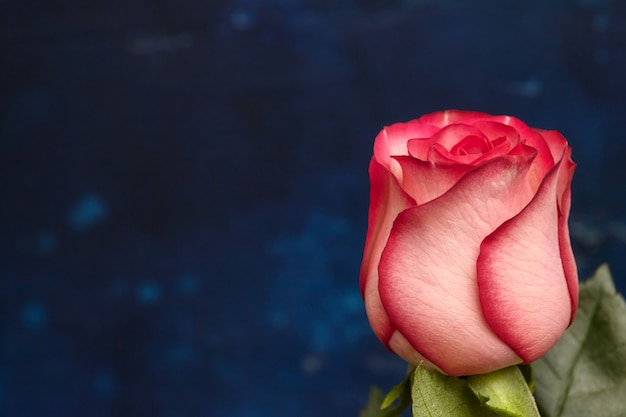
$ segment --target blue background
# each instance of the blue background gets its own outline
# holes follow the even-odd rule
[[[382,126],[438,110],[456,108],[515,115],[532,126],[559,130],[570,140],[578,166],[574,182],[571,228],[581,279],[608,260],[621,291],[626,291],[625,115],[626,107],[626,3],[620,0],[511,0],[503,1],[315,0],[49,1],[7,0],[1,4],[0,141],[0,412],[1,416],[178,416],[355,416],[365,402],[370,383],[387,389],[402,377],[405,365],[381,346],[369,329],[358,289],[358,271],[366,228],[368,185],[367,168],[375,136]]]

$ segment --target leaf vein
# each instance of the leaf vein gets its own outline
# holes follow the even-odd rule
[[[557,416],[560,417],[563,415],[563,411],[565,407],[565,403],[568,397],[573,381],[574,371],[583,351],[583,349],[589,340],[588,336],[590,331],[591,331],[593,320],[599,308],[602,299],[596,299],[591,313],[588,320],[583,341],[579,346],[571,366],[569,368],[565,380],[565,386],[561,397],[559,398],[557,410]]]

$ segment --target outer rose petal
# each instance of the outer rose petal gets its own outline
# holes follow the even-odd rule
[[[438,367],[431,362],[416,351],[402,334],[396,330],[392,335],[388,343],[388,348],[411,364],[422,364],[430,369],[441,371]]]
[[[564,173],[570,179],[571,171],[566,161],[560,161],[546,176],[535,197],[519,215],[502,225],[482,243],[477,265],[479,294],[485,318],[496,334],[526,362],[531,362],[545,353],[558,339],[569,325],[574,311],[562,260],[561,235],[562,218],[557,207],[557,192]]]
[[[559,132],[552,130],[535,129],[532,129],[544,139],[549,149],[554,160],[557,161],[562,157],[564,150],[569,147],[566,140]]]
[[[572,308],[571,320],[573,321],[578,305],[578,276],[576,263],[571,246],[569,234],[568,221],[571,203],[571,183],[574,172],[576,166],[571,159],[571,148],[568,147],[565,152],[561,163],[564,165],[559,171],[559,175],[557,187],[557,197],[559,197],[559,241],[561,258],[565,275],[570,293]]]
[[[415,120],[407,123],[398,123],[385,127],[378,135],[375,140],[374,147],[374,157],[381,165],[389,170],[399,179],[401,175],[399,168],[391,158],[393,156],[408,155],[407,140],[414,138],[429,137],[438,130],[435,127],[419,123]]]
[[[365,303],[367,313],[372,329],[382,342],[386,344],[394,330],[381,303],[378,291],[378,263],[383,249],[386,243],[394,220],[398,213],[415,204],[413,200],[405,193],[401,189],[395,178],[372,157],[369,170],[371,184],[370,189],[370,205],[368,217],[368,228],[360,274],[360,287]]]
[[[392,323],[417,351],[448,374],[454,376],[483,373],[521,362],[520,358],[494,334],[483,317],[476,282],[476,262],[482,240],[505,221],[519,213],[533,196],[526,178],[532,159],[528,156],[508,156],[492,160],[470,171],[449,191],[437,199],[423,205],[407,209],[398,215],[381,258],[379,269],[379,290],[383,305]]]
[[[483,119],[490,119],[494,116],[485,113],[459,110],[448,110],[429,114],[420,117],[417,121],[422,124],[426,124],[442,128],[448,125],[460,122],[466,123],[467,121]]]

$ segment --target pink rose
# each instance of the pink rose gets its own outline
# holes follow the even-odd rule
[[[532,362],[548,351],[573,321],[578,301],[578,279],[567,224],[570,207],[570,186],[575,166],[571,159],[571,148],[558,132],[530,128],[517,118],[462,111],[445,111],[424,116],[419,119],[386,127],[377,136],[369,169],[371,184],[368,230],[360,276],[361,289],[370,323],[376,335],[389,349],[410,363],[420,362],[454,376],[486,373],[515,364]]]

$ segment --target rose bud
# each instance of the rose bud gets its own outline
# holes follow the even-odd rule
[[[419,119],[386,127],[377,135],[369,171],[371,183],[368,229],[360,275],[361,290],[372,329],[385,346],[408,362],[427,366],[453,376],[487,373],[515,364],[532,362],[548,351],[572,322],[578,304],[578,278],[567,226],[571,196],[570,186],[575,167],[567,141],[558,132],[530,128],[517,118],[462,111],[445,111],[424,116]]]

